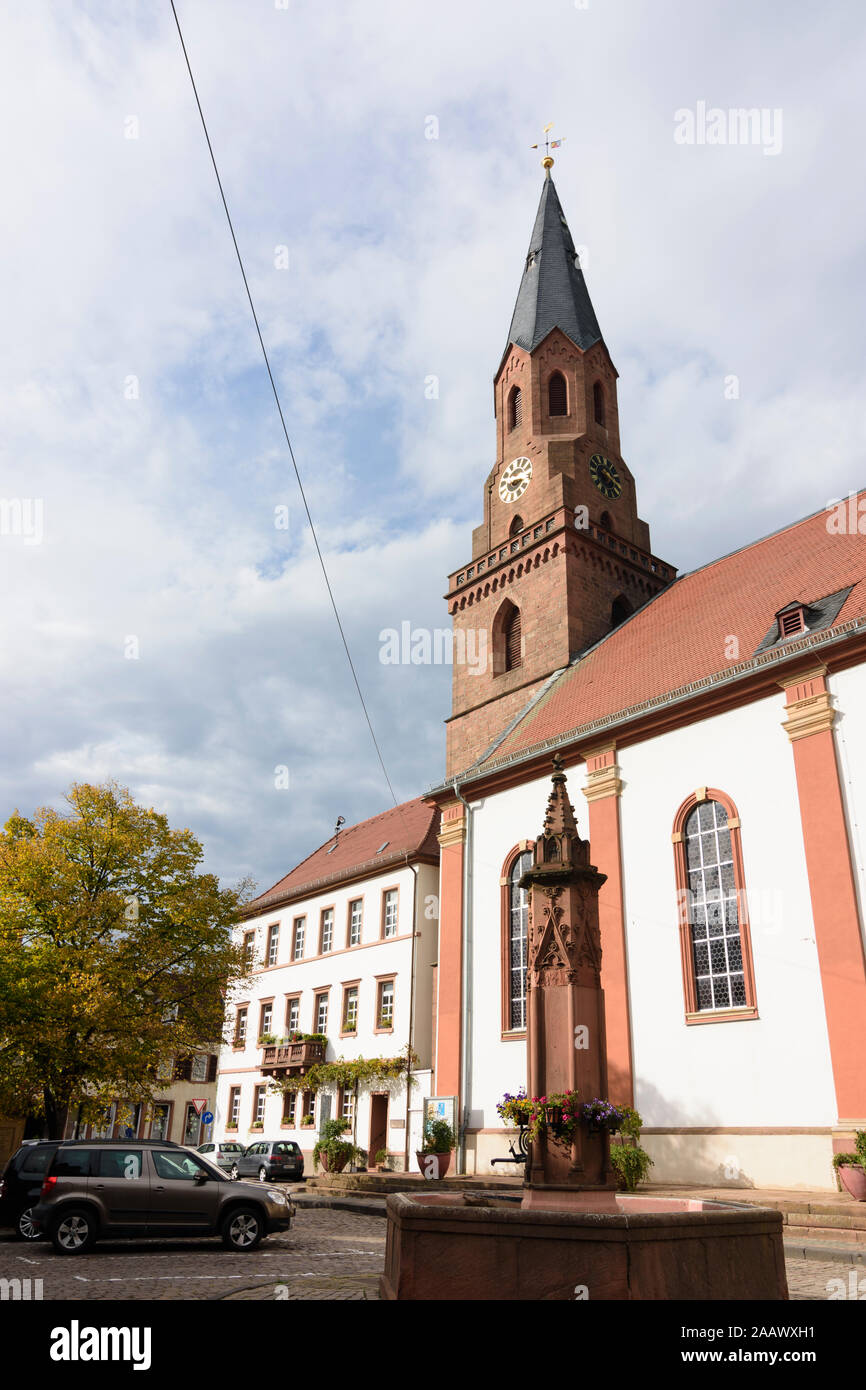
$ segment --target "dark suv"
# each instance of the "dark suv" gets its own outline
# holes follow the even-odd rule
[[[304,1173],[304,1161],[303,1154],[297,1142],[284,1140],[278,1141],[260,1140],[249,1146],[237,1160],[237,1174],[242,1177],[255,1176],[262,1182],[281,1178],[300,1182]]]
[[[283,1190],[234,1181],[206,1159],[170,1142],[137,1140],[87,1141],[59,1143],[52,1159],[32,1218],[51,1239],[58,1254],[80,1254],[92,1247],[97,1239],[134,1236],[221,1236],[227,1248],[240,1252],[252,1251],[266,1234],[289,1229],[294,1207]]]
[[[9,1160],[0,1183],[0,1226],[12,1226],[19,1239],[30,1240],[39,1239],[41,1234],[32,1217],[33,1208],[39,1200],[44,1178],[51,1160],[61,1140],[29,1141],[23,1144]]]

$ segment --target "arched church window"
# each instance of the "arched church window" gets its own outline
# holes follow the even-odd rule
[[[512,670],[521,666],[522,662],[521,637],[521,618],[520,611],[516,606],[508,619],[505,628],[505,670]]]
[[[548,386],[548,410],[550,416],[564,416],[568,415],[566,379],[560,371],[554,371],[549,379]]]
[[[509,536],[513,537],[520,534],[524,528],[524,523],[522,517],[517,514],[513,519],[509,529]]]
[[[521,644],[521,627],[520,610],[508,599],[504,599],[493,620],[491,638],[493,675],[497,676],[522,665]]]
[[[600,519],[600,525],[607,530],[612,530],[612,521],[609,512],[605,511],[602,512]]]
[[[520,387],[516,386],[511,389],[508,399],[508,427],[511,431],[522,423],[522,393]]]
[[[687,1022],[700,1021],[710,1014],[734,1019],[757,1016],[739,820],[734,804],[721,792],[706,788],[683,803],[675,819],[674,842]]]
[[[604,388],[600,381],[596,381],[593,385],[593,412],[595,422],[603,426],[606,424]]]
[[[613,602],[611,610],[611,623],[612,627],[616,627],[626,619],[632,612],[631,606],[627,600],[621,594]]]
[[[501,880],[502,892],[502,1032],[518,1032],[526,1029],[526,984],[528,941],[528,915],[529,899],[527,891],[519,886],[520,877],[532,866],[533,856],[527,841],[512,850],[506,859]]]

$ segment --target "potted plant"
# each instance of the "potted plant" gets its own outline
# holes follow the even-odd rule
[[[619,1118],[618,1128],[621,1135],[621,1141],[610,1144],[610,1163],[622,1189],[629,1192],[634,1192],[638,1184],[646,1178],[650,1167],[654,1166],[652,1158],[638,1143],[642,1126],[642,1119],[639,1113],[631,1107],[617,1107]]]
[[[306,1128],[312,1128],[314,1125],[314,1116],[307,1114],[301,1117],[300,1126]]]
[[[522,1128],[528,1127],[531,1121],[532,1103],[522,1087],[517,1094],[506,1093],[496,1107],[498,1113],[503,1123]]]
[[[610,1146],[610,1157],[611,1165],[618,1179],[620,1187],[627,1192],[633,1192],[640,1181],[644,1180],[653,1161],[649,1154],[640,1146],[615,1143]]]
[[[450,1165],[452,1151],[455,1144],[455,1136],[452,1127],[444,1120],[428,1120],[425,1126],[422,1151],[416,1152],[416,1157],[420,1170],[426,1178],[439,1179],[445,1176]]]
[[[393,1026],[393,1019],[385,1014],[381,1014],[379,1020],[378,1026],[380,1030],[392,1030]]]
[[[263,1129],[263,1121],[254,1121],[251,1125],[251,1130],[259,1130]]]
[[[350,1128],[349,1122],[343,1119],[330,1119],[323,1122],[318,1140],[313,1149],[313,1161],[316,1168],[321,1164],[323,1171],[333,1173],[340,1173],[355,1156],[356,1152],[355,1145],[341,1138]]]
[[[238,1127],[237,1122],[233,1122],[229,1121],[226,1125],[226,1129],[232,1131],[237,1131]]]
[[[866,1201],[866,1130],[856,1131],[855,1153],[836,1153],[832,1161],[837,1177],[846,1191],[857,1201]]]
[[[380,1171],[387,1171],[389,1166],[389,1161],[390,1157],[388,1151],[384,1148],[377,1151],[374,1160],[376,1168]]]
[[[579,1108],[580,1116],[587,1124],[590,1132],[607,1131],[611,1133],[621,1129],[624,1116],[621,1108],[615,1106],[610,1102],[596,1098],[591,1101],[582,1103]]]

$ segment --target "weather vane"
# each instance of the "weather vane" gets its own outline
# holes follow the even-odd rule
[[[558,149],[561,145],[566,137],[551,140],[549,134],[553,127],[553,122],[546,124],[543,130],[545,154],[542,163],[548,177],[550,169],[554,165],[554,160],[550,153],[551,149]],[[532,150],[540,148],[540,142],[531,145]]]

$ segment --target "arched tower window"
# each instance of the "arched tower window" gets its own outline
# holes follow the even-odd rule
[[[503,1033],[524,1031],[526,1027],[526,984],[528,941],[528,917],[529,897],[527,891],[519,886],[520,877],[532,866],[533,856],[529,842],[523,842],[512,850],[506,858],[501,876],[502,962],[502,1029]]]
[[[522,654],[521,619],[520,610],[515,607],[507,620],[504,631],[505,644],[505,666],[506,672],[520,667],[522,663]]]
[[[613,602],[611,610],[611,623],[612,627],[616,627],[626,619],[631,614],[632,609],[628,601],[624,596],[620,595]]]
[[[568,415],[566,379],[560,371],[554,371],[550,377],[548,383],[548,411],[550,416],[564,416]]]
[[[606,424],[605,403],[605,398],[603,385],[600,381],[596,381],[593,385],[593,412],[595,422],[603,426]]]
[[[514,386],[509,394],[508,401],[508,425],[509,431],[520,425],[522,421],[522,393],[519,386]]]
[[[609,512],[605,511],[602,512],[600,519],[600,525],[607,530],[612,530],[612,521]]]
[[[722,793],[707,787],[689,798],[678,810],[673,834],[680,919],[681,949],[686,1001],[686,1021],[698,1021],[708,1013],[736,1018],[757,1016],[739,820],[734,804]]]
[[[497,676],[522,665],[521,648],[521,627],[520,610],[508,599],[504,599],[493,620],[491,636],[493,676]]]
[[[513,537],[521,533],[524,528],[524,523],[522,517],[517,514],[513,519],[509,529],[509,535]]]

